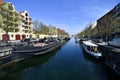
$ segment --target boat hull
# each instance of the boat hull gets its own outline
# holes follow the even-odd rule
[[[51,44],[50,44],[46,46],[41,46],[43,47],[39,46],[28,46],[14,47],[13,50],[14,55],[15,54],[19,53],[22,54],[33,55],[37,55],[46,53],[56,48],[62,44],[60,42],[56,42]]]

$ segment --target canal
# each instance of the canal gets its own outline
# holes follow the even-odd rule
[[[114,80],[118,80],[110,75],[110,74],[114,75],[113,74],[112,72],[109,72],[105,66],[102,65],[104,64],[94,59],[89,56],[85,55],[82,49],[80,44],[74,42],[76,41],[72,38],[71,40],[64,44],[62,46],[55,50],[47,54],[38,56],[24,60],[14,64],[9,65],[8,67],[3,67],[5,68],[0,69],[0,80]]]

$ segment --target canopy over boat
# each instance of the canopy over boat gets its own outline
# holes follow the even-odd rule
[[[99,46],[89,41],[83,41],[83,43],[87,46],[91,46],[96,47]]]

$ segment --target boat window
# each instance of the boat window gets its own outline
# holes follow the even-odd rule
[[[90,47],[88,46],[87,47],[87,48],[90,52]]]

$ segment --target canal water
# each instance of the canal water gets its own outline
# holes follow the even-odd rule
[[[118,80],[113,78],[115,77],[111,77],[111,75],[109,75],[114,73],[108,71],[106,67],[104,67],[102,63],[85,54],[82,49],[80,44],[74,42],[76,41],[72,38],[71,40],[67,42],[57,49],[49,53],[44,55],[40,55],[32,58],[26,59],[22,61],[18,62],[14,64],[9,65],[8,67],[3,67],[5,68],[0,69],[0,80]]]

